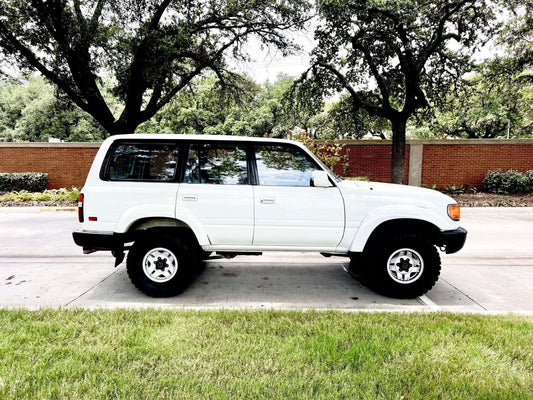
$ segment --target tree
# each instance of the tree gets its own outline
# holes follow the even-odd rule
[[[132,133],[139,124],[150,119],[178,93],[188,86],[194,78],[209,70],[215,73],[220,81],[230,86],[234,76],[228,69],[227,56],[247,60],[247,56],[243,51],[243,44],[252,35],[258,37],[264,45],[274,45],[287,54],[296,48],[285,36],[286,31],[301,28],[306,20],[308,7],[307,0],[276,1],[258,0],[30,0],[3,0],[0,4],[0,66],[7,61],[26,70],[38,71],[52,82],[78,106],[91,115],[111,134]],[[105,76],[112,76],[112,92],[122,103],[120,115],[114,114],[100,89]]]
[[[67,97],[55,95],[54,87],[38,76],[30,76],[27,80],[0,85],[0,141],[33,142],[47,141],[50,137],[66,141],[99,141],[106,137],[106,133],[91,116],[72,104]]]
[[[317,5],[320,22],[315,32],[317,45],[313,52],[312,66],[303,76],[315,80],[323,86],[326,93],[343,92],[349,94],[354,115],[363,108],[370,116],[390,121],[392,132],[392,182],[404,183],[405,134],[407,122],[418,110],[426,108],[431,102],[438,102],[440,94],[470,68],[469,58],[473,49],[491,33],[491,9],[489,3],[478,0],[319,0]],[[455,42],[455,50],[451,46],[451,42]]]
[[[505,47],[509,55],[508,60],[513,60],[509,65],[516,72],[525,68],[529,68],[533,67],[533,2],[530,0],[500,0],[503,6],[508,9],[512,17],[503,26],[499,34],[498,42],[501,46]]]
[[[457,86],[447,93],[444,104],[435,111],[432,117],[427,119],[430,123],[433,132],[438,136],[452,136],[489,139],[499,137],[505,137],[509,134],[515,136],[528,136],[533,134],[533,112],[531,108],[531,101],[533,97],[533,73],[529,71],[515,72],[515,59],[503,58],[496,57],[477,66],[475,74],[460,81]]]
[[[359,139],[369,135],[376,138],[386,139],[385,133],[390,131],[390,125],[387,120],[377,117],[372,117],[363,109],[358,109],[355,113],[352,97],[345,94],[340,100],[332,105],[328,113],[328,117],[331,122],[333,130],[339,135],[345,138]]]
[[[138,132],[161,132],[187,134],[231,134],[240,135],[253,134],[255,126],[246,111],[256,108],[256,97],[261,90],[260,86],[245,76],[241,76],[234,87],[229,91],[218,81],[215,75],[194,79],[188,87],[179,93],[159,112],[150,120],[139,126]]]

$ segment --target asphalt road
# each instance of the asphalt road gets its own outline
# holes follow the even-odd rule
[[[107,253],[82,254],[81,249],[73,243],[70,233],[78,228],[76,212],[50,212],[36,208],[18,209],[0,208],[0,307],[22,307],[32,309],[48,306],[55,307],[143,307],[149,306],[199,308],[279,308],[365,310],[395,310],[406,311],[439,310],[474,312],[513,312],[533,314],[533,208],[462,208],[462,224],[469,232],[466,246],[461,252],[451,255],[442,255],[443,263],[441,278],[433,289],[421,298],[410,300],[391,299],[376,294],[361,285],[344,271],[348,259],[340,257],[325,258],[318,254],[296,253],[273,253],[259,257],[239,256],[231,260],[219,259],[206,261],[204,270],[182,294],[173,298],[159,299],[150,298],[137,291],[129,281],[123,264],[114,269],[114,259]]]

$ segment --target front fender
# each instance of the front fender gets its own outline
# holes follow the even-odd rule
[[[378,226],[385,222],[393,220],[405,219],[423,221],[431,224],[437,227],[440,231],[457,229],[459,225],[446,215],[441,214],[447,211],[442,209],[442,213],[438,213],[431,209],[420,206],[401,205],[397,206],[393,205],[389,205],[374,209],[363,219],[352,241],[350,248],[350,252],[362,252],[370,236]]]

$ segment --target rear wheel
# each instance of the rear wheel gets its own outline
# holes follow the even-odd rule
[[[377,292],[390,297],[405,298],[414,298],[422,295],[432,288],[438,279],[441,267],[440,257],[438,251],[434,245],[420,236],[409,234],[395,234],[381,246],[374,246],[365,253],[366,264],[365,273],[369,286]]]
[[[189,245],[182,238],[169,235],[160,235],[153,237],[146,237],[137,240],[128,254],[127,265],[128,276],[134,285],[145,294],[155,297],[166,297],[179,294],[189,282],[195,262],[194,253]]]

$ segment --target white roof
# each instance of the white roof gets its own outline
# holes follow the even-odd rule
[[[237,141],[241,142],[268,142],[291,143],[295,143],[299,144],[299,142],[295,142],[291,140],[272,138],[255,137],[241,136],[219,135],[183,134],[147,134],[144,133],[140,134],[134,134],[114,135],[106,139],[106,141],[127,140],[147,140],[151,139],[160,140],[187,140],[210,141],[228,141],[233,142]]]

